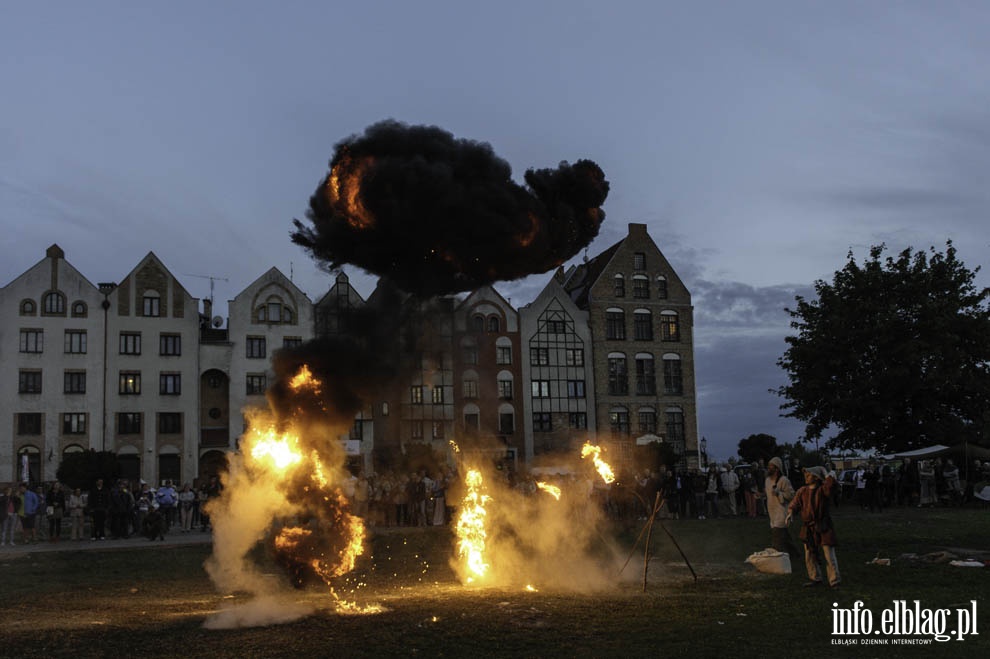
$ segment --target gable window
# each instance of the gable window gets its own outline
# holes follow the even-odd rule
[[[613,293],[614,297],[625,297],[625,281],[623,275],[618,274],[614,276],[613,285]]]
[[[39,329],[20,329],[20,352],[25,353],[43,353],[43,330]]]
[[[649,279],[644,275],[636,275],[633,279],[633,297],[639,299],[647,299],[650,297],[649,288]]]
[[[281,324],[293,324],[294,314],[292,309],[279,300],[275,299],[267,302],[256,309],[255,315],[256,321],[260,323]]]
[[[679,355],[673,354],[665,354],[663,357],[664,379],[664,394],[679,395],[683,393],[683,383],[681,363]]]
[[[39,370],[19,370],[18,393],[27,394],[40,394],[42,391],[42,372]]]
[[[160,334],[160,355],[165,356],[177,356],[181,355],[181,335],[177,334]]]
[[[160,297],[158,293],[153,291],[146,291],[143,297],[142,304],[142,315],[146,317],[160,317],[161,313],[160,302]]]
[[[663,276],[659,276],[656,278],[657,290],[657,299],[668,299],[668,290],[667,279]]]
[[[120,343],[119,352],[123,355],[141,355],[141,333],[125,332],[120,332]]]
[[[45,294],[43,298],[43,313],[46,315],[65,315],[65,298],[61,293],[53,291]]]
[[[85,354],[87,351],[87,332],[84,330],[65,330],[64,352],[68,354]]]
[[[77,301],[72,304],[71,313],[73,317],[86,317],[88,313],[87,305],[81,301]]]
[[[246,358],[266,358],[266,341],[265,337],[256,337],[248,336],[246,339]]]
[[[26,299],[21,301],[20,308],[20,315],[25,316],[35,316],[37,308],[34,300]]]
[[[86,371],[65,371],[64,376],[64,393],[69,394],[82,394],[86,393]]]
[[[606,339],[613,340],[625,340],[626,336],[625,331],[624,316],[624,312],[619,309],[611,308],[606,311]]]
[[[472,330],[479,333],[484,331],[485,323],[485,318],[481,315],[474,315],[471,320]]]
[[[141,372],[136,372],[121,371],[119,375],[119,383],[118,392],[122,395],[139,395],[141,392]]]
[[[613,353],[608,356],[608,391],[609,395],[624,395],[628,394],[628,377],[626,357],[620,353]]]
[[[639,271],[646,270],[646,256],[644,252],[635,252],[633,256],[633,269]]]
[[[84,413],[63,413],[62,434],[66,435],[81,434],[85,434],[87,425],[87,415]]]
[[[672,311],[662,311],[660,321],[662,341],[680,342],[679,321],[677,313]]]
[[[500,332],[500,318],[496,316],[492,316],[488,318],[488,331],[491,333],[496,333]]]

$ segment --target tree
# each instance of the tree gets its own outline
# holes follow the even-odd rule
[[[962,440],[979,441],[985,437],[984,411],[990,406],[990,312],[986,304],[990,289],[977,289],[974,284],[976,270],[968,270],[958,258],[950,240],[943,254],[931,247],[931,257],[908,248],[895,257],[881,258],[886,246],[873,246],[862,266],[856,263],[850,250],[845,268],[836,272],[831,283],[820,280],[815,283],[816,301],[798,296],[796,309],[787,309],[798,335],[785,337],[788,348],[777,363],[789,376],[789,384],[773,391],[785,399],[783,416],[796,418],[806,423],[804,441],[820,438],[826,430],[838,432],[828,441],[831,448],[900,451],[940,443],[953,444]]]
[[[63,459],[56,471],[56,479],[71,489],[79,488],[85,491],[93,486],[98,478],[102,478],[108,485],[119,476],[119,468],[115,453],[108,451],[96,451],[91,449],[86,451],[65,454]]]
[[[737,453],[746,463],[754,463],[761,459],[766,462],[778,454],[778,447],[776,438],[768,434],[761,433],[757,434],[753,434],[739,441]]]

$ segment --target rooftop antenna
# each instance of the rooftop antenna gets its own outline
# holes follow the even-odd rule
[[[210,291],[209,300],[212,307],[214,300],[214,287],[215,281],[229,282],[229,279],[221,277],[206,275],[188,274],[184,276],[189,276],[206,279],[209,279],[210,283]]]

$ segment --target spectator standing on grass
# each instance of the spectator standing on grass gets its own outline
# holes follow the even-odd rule
[[[958,505],[962,500],[962,486],[961,488],[959,469],[954,464],[953,460],[947,459],[943,467],[943,478],[945,482],[946,491],[950,502],[954,505]]]
[[[804,586],[819,586],[823,584],[820,563],[823,559],[826,565],[826,575],[830,586],[837,587],[841,580],[835,549],[837,545],[837,538],[830,514],[830,501],[832,492],[836,486],[835,479],[827,476],[824,468],[816,466],[804,469],[804,479],[805,485],[798,490],[789,505],[785,524],[789,525],[794,514],[800,515],[802,522],[801,537],[805,546],[805,564],[809,580]]]
[[[698,519],[702,520],[706,519],[705,514],[705,505],[707,485],[708,480],[705,474],[700,470],[695,470],[692,475],[691,480],[692,489],[694,496],[694,513]]]
[[[792,540],[789,532],[788,511],[788,506],[795,494],[793,486],[787,476],[783,474],[783,461],[778,457],[773,457],[767,468],[767,476],[765,480],[765,488],[768,513],[771,530],[772,547],[778,551],[787,552],[793,560],[797,560],[800,555]]]
[[[769,474],[764,460],[762,458],[758,460],[755,470],[754,478],[757,490],[756,497],[756,515],[764,515],[768,514],[766,498],[766,493],[764,489],[766,478]]]
[[[755,518],[757,515],[757,502],[759,495],[758,485],[753,471],[748,470],[743,474],[740,486],[743,491],[744,502],[748,518]]]
[[[35,530],[36,540],[45,540],[43,535],[46,531],[48,523],[48,506],[46,498],[46,493],[43,485],[39,484],[34,489],[37,499],[37,510],[34,521],[35,525]]]
[[[898,505],[911,506],[917,491],[918,481],[918,475],[916,466],[909,457],[905,457],[899,469],[898,490]]]
[[[177,494],[172,484],[171,480],[166,480],[163,486],[156,491],[156,501],[164,519],[164,524],[165,532],[168,532],[175,522],[174,518],[177,500]]]
[[[67,505],[65,493],[60,483],[55,482],[46,497],[47,506],[50,512],[48,516],[49,530],[49,541],[56,542],[60,539],[62,528],[62,522]]]
[[[75,488],[69,496],[67,504],[70,524],[70,540],[83,540],[83,533],[84,511],[85,503],[80,488]]]
[[[918,474],[920,490],[918,507],[933,506],[936,500],[935,474],[934,467],[930,460],[920,460],[918,468]]]
[[[864,466],[860,465],[857,470],[854,476],[855,492],[855,499],[860,508],[865,510],[867,507],[868,496],[867,489],[867,474]]]
[[[14,545],[14,535],[16,528],[17,516],[17,512],[19,505],[19,497],[16,495],[11,487],[7,487],[0,496],[0,547],[5,544]]]
[[[740,481],[738,476],[730,465],[722,469],[721,478],[721,486],[728,500],[730,514],[735,517],[738,513],[737,502],[737,492],[740,486]]]
[[[706,482],[705,497],[705,506],[706,516],[710,509],[713,518],[719,518],[719,494],[720,480],[717,468],[712,466],[709,470]]]
[[[108,489],[104,485],[103,479],[97,479],[95,486],[90,490],[88,498],[88,506],[90,510],[92,518],[92,540],[105,540],[106,528],[106,520],[110,505],[110,494]]]
[[[18,513],[22,531],[22,538],[24,543],[33,542],[37,542],[37,533],[35,524],[39,506],[39,500],[37,494],[30,489],[26,484],[22,483],[19,488],[21,504]]]
[[[179,509],[180,517],[181,532],[185,533],[190,532],[192,527],[193,509],[196,494],[188,483],[185,483],[177,496],[177,504]]]

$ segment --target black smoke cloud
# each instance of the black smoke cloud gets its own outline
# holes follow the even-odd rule
[[[575,255],[596,236],[605,214],[601,207],[610,189],[602,171],[593,161],[562,162],[556,169],[529,169],[524,176],[526,187],[512,181],[510,165],[495,154],[489,144],[457,138],[436,126],[409,126],[390,119],[368,127],[362,135],[351,136],[336,145],[329,172],[311,198],[307,218],[311,227],[296,219],[291,238],[328,271],[349,263],[391,280],[406,291],[422,297],[472,290],[482,285],[548,271]]]

